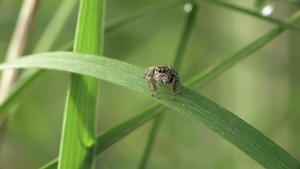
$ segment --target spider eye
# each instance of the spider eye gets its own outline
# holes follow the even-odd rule
[[[156,71],[159,71],[159,69],[156,69]]]
[[[161,71],[163,70],[158,70],[159,73],[163,72]]]

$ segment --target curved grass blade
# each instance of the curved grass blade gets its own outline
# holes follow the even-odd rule
[[[234,145],[256,161],[266,168],[299,168],[300,164],[297,160],[275,143],[256,129],[232,113],[206,98],[186,87],[182,86],[182,95],[178,97],[176,101],[173,101],[169,90],[162,88],[161,91],[162,95],[161,100],[155,97],[151,97],[147,87],[146,82],[142,77],[144,70],[139,67],[120,61],[109,58],[90,55],[67,52],[55,52],[51,53],[48,53],[33,55],[11,62],[4,63],[0,65],[0,70],[12,68],[39,68],[59,70],[68,71],[101,79],[130,89],[151,98],[157,102],[161,103],[181,114],[207,127]]]

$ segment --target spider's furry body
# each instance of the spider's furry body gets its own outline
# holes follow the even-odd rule
[[[158,97],[159,98],[160,98],[159,93],[157,89],[156,84],[160,84],[163,83],[168,84],[172,84],[173,101],[174,99],[175,101],[176,89],[177,85],[178,87],[178,93],[181,94],[180,83],[178,74],[173,67],[169,66],[165,66],[160,65],[156,66],[153,66],[146,69],[143,78],[147,73],[146,79],[152,96],[153,96],[151,86],[151,84]]]

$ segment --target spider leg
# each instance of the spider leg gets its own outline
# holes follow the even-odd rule
[[[143,77],[143,79],[149,70],[149,68],[147,68],[144,73]]]
[[[151,81],[150,78],[149,80],[147,76],[147,81],[149,89],[150,92],[152,97],[153,97],[153,95],[151,87]]]
[[[178,89],[178,93],[181,94],[181,90],[180,83],[178,75],[176,79],[177,79],[176,82],[177,80]]]
[[[148,76],[150,74],[152,70],[155,66],[151,66],[153,67],[148,67],[145,71],[143,77],[144,78],[149,70]]]
[[[176,77],[173,76],[172,87],[172,91],[173,99],[175,102],[176,90],[176,84],[177,86],[176,81]]]
[[[151,81],[153,88],[154,89],[156,93],[158,98],[160,99],[159,92],[158,92],[156,84],[155,85],[154,81]]]
[[[147,76],[146,79],[148,84],[149,90],[151,94],[152,98],[153,97],[153,93],[151,87],[151,86],[153,79],[153,75],[152,71],[149,71]],[[144,77],[147,72],[149,68],[147,68],[143,77]]]
[[[154,72],[155,71],[150,69],[152,69],[152,67],[149,68],[147,68],[151,70],[149,72],[147,76],[148,77],[146,77],[149,89],[151,93],[152,98],[153,97],[153,93],[151,88],[151,84],[158,97],[160,100],[160,97],[155,83],[153,78]]]
[[[169,66],[167,67],[174,73],[173,82],[172,81],[173,87],[175,84],[175,91],[173,88],[173,92],[177,91],[176,90],[176,84],[178,87],[178,93],[181,94],[181,90],[179,76],[177,72],[173,67]]]

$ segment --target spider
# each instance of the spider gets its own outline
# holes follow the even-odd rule
[[[178,74],[173,67],[169,66],[158,65],[156,66],[148,67],[145,71],[143,78],[144,78],[146,74],[147,74],[146,78],[150,92],[152,97],[153,95],[151,87],[151,84],[159,99],[160,99],[159,93],[157,89],[156,84],[160,84],[163,83],[168,84],[172,84],[173,99],[175,102],[176,88],[178,85],[178,93],[181,94],[180,83]],[[148,75],[147,73],[148,71]]]

